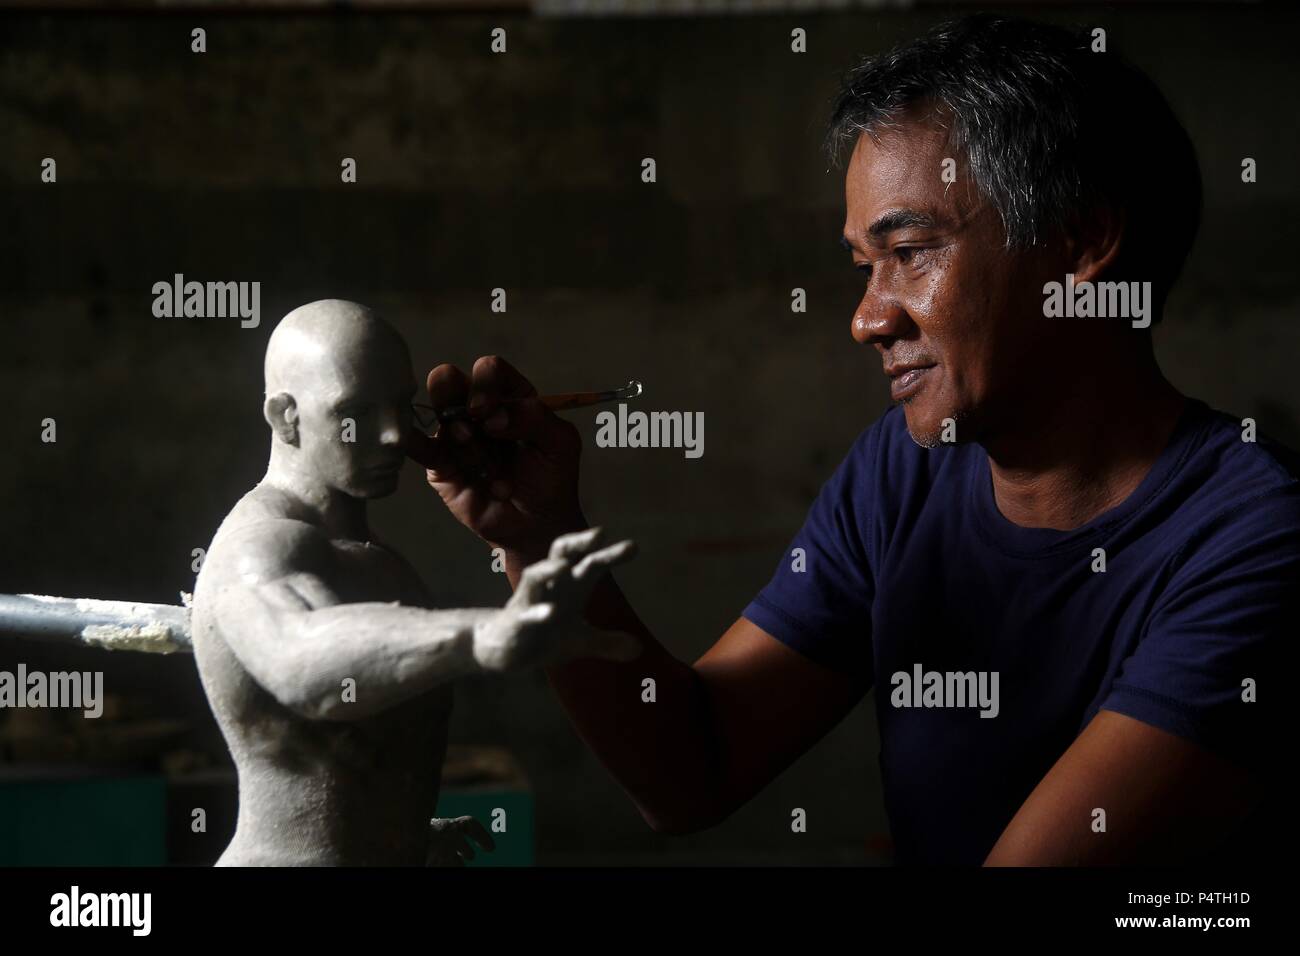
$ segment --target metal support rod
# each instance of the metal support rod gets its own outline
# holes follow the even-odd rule
[[[0,637],[15,637],[57,643],[73,643],[113,650],[128,650],[152,653],[191,652],[190,609],[184,606],[24,594],[20,595],[0,594]]]

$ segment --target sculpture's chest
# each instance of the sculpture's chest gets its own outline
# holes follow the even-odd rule
[[[378,545],[345,540],[331,540],[332,564],[329,584],[345,603],[397,601],[414,606],[427,606],[423,586],[408,564],[397,555]]]

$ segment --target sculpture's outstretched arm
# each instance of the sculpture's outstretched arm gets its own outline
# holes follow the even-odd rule
[[[441,684],[479,669],[473,655],[475,625],[501,613],[498,609],[429,610],[392,603],[353,603],[324,606],[309,604],[306,595],[324,589],[323,581],[310,575],[297,574],[265,583],[227,588],[217,597],[223,638],[255,680],[285,706],[310,718],[334,720],[359,719],[373,715]]]
[[[581,539],[560,558],[540,562],[524,572],[525,579],[504,608],[430,610],[391,603],[343,603],[319,573],[330,559],[328,539],[315,527],[292,520],[263,521],[235,531],[222,549],[227,567],[204,566],[216,578],[212,600],[221,636],[252,677],[287,708],[316,719],[345,720],[367,717],[465,674],[484,671],[512,671],[577,657],[628,659],[640,651],[632,637],[593,630],[581,620],[592,584],[608,565],[631,556],[630,541],[599,549],[594,534]]]

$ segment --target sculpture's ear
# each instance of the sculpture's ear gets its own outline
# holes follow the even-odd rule
[[[293,396],[287,392],[281,391],[267,397],[264,403],[264,417],[277,437],[286,444],[297,446],[299,440],[298,431],[298,411]]]

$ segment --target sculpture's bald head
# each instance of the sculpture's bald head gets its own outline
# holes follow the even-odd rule
[[[394,491],[403,457],[402,441],[411,423],[410,402],[416,388],[408,348],[397,331],[365,306],[341,300],[322,300],[293,309],[275,328],[268,343],[264,367],[266,387],[265,417],[273,430],[276,453],[293,464],[285,470],[296,480],[324,484],[356,497],[377,497]]]
[[[267,395],[283,390],[293,393],[297,389],[317,390],[335,381],[348,378],[363,363],[374,363],[382,353],[395,351],[397,355],[409,358],[406,346],[398,333],[384,320],[362,305],[344,300],[320,300],[297,308],[288,313],[275,328],[268,343],[264,366]]]

